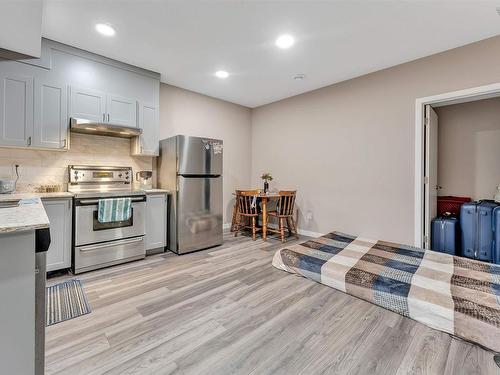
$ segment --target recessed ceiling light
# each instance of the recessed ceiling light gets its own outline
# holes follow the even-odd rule
[[[116,33],[115,32],[114,28],[111,26],[112,25],[99,23],[100,24],[96,24],[95,29],[101,34],[107,36],[112,36]]]
[[[279,36],[276,40],[276,46],[278,46],[280,48],[285,49],[289,48],[293,45],[295,41],[293,37],[292,36],[288,34],[286,34]]]
[[[220,70],[215,73],[216,78],[217,77],[223,79],[227,78],[229,75],[230,74],[226,71]]]
[[[293,79],[299,81],[304,79],[305,78],[305,74],[297,74],[293,76]]]

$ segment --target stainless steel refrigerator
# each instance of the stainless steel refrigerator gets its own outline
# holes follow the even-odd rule
[[[158,182],[159,188],[167,189],[174,192],[169,201],[169,218],[167,228],[167,248],[178,254],[182,254],[207,248],[222,244],[223,239],[222,228],[222,220],[223,212],[222,197],[223,191],[222,186],[223,146],[223,140],[180,135],[160,141],[160,154],[157,160]]]

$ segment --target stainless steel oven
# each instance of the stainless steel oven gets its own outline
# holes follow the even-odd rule
[[[75,193],[73,222],[73,254],[72,269],[75,274],[133,260],[145,258],[145,229],[146,197],[144,192],[131,189],[129,179],[131,172],[130,168],[111,167],[107,169],[94,167],[86,167],[78,166],[74,171],[70,165],[70,177],[77,171],[80,175],[84,174],[92,176],[91,181],[87,178],[82,178],[71,185],[71,177],[69,190]],[[131,217],[127,220],[102,223],[98,219],[98,212],[99,198],[126,197],[131,199]]]

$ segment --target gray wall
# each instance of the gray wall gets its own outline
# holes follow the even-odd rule
[[[444,188],[440,191],[440,195],[451,195],[468,196],[474,199],[492,199],[500,182],[500,98],[453,105],[437,108],[439,133],[438,166],[438,184]]]
[[[272,184],[277,187],[298,189],[299,228],[316,232],[338,230],[360,235],[410,243],[414,243],[414,185],[415,99],[421,97],[493,83],[500,82],[500,36],[330,86],[252,110],[252,182],[260,187],[259,174],[263,171],[269,171],[276,177]]]
[[[223,187],[224,223],[230,222],[234,200],[232,194],[236,188],[250,188],[251,154],[251,116],[249,108],[227,102],[165,84],[160,84],[160,140],[179,134],[207,137],[222,139],[224,143],[223,176]]]

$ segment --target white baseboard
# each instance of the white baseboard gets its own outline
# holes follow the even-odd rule
[[[324,235],[324,233],[315,232],[301,229],[298,229],[298,233],[301,235],[315,238],[318,237],[320,237]],[[231,227],[231,223],[224,223],[223,226],[223,230],[228,229]]]
[[[324,235],[323,233],[316,232],[300,229],[298,229],[298,233],[301,235],[302,235],[315,238],[320,237]]]

